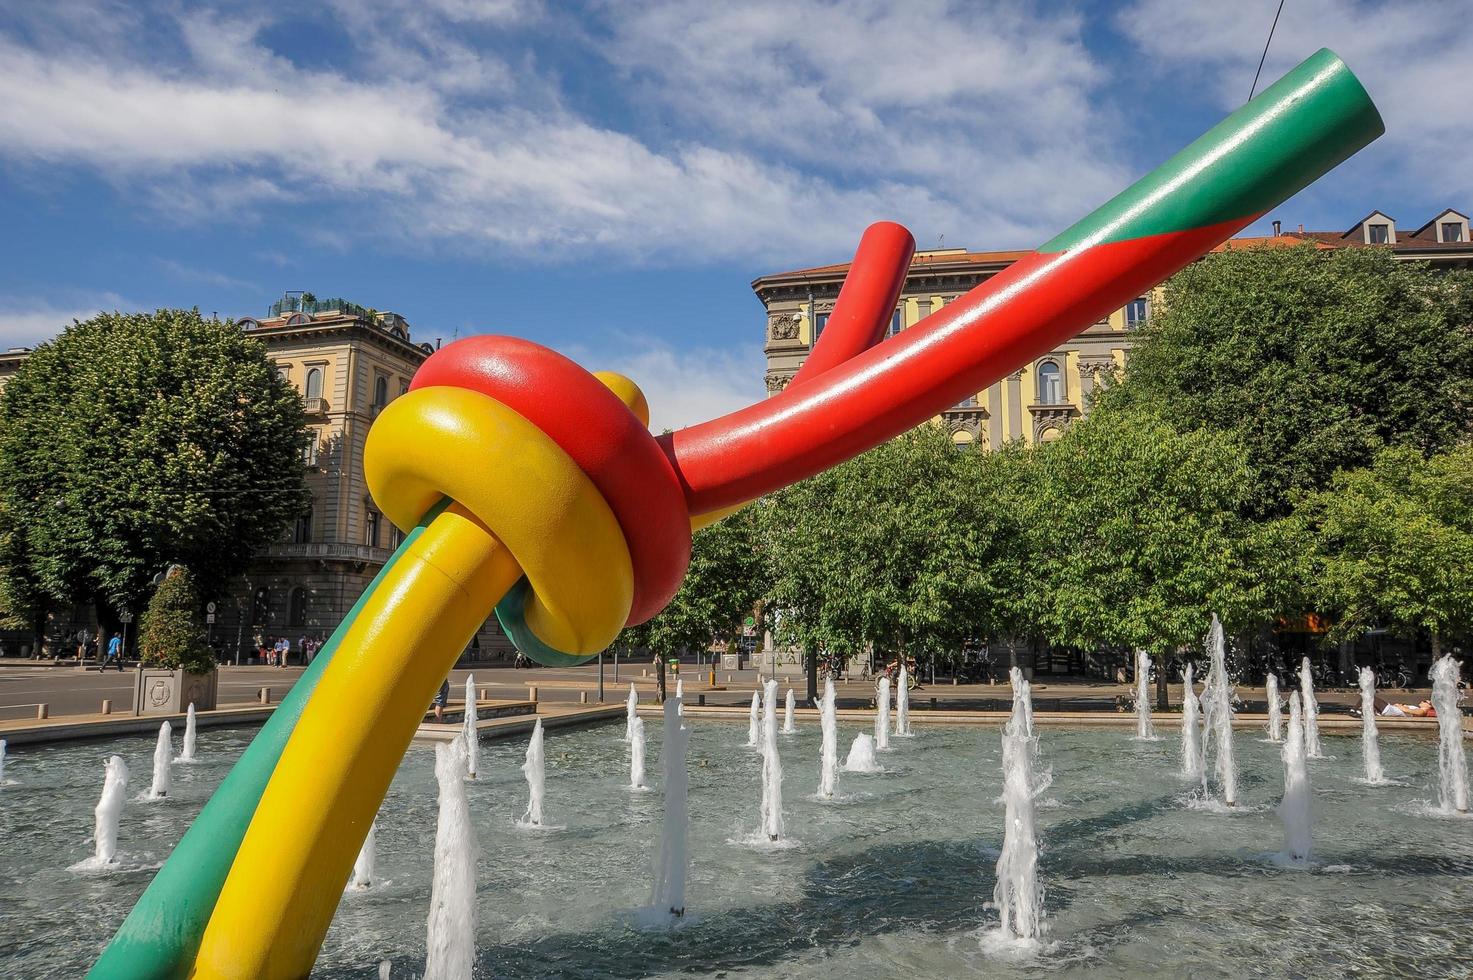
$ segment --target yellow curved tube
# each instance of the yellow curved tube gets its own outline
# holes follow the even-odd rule
[[[402,395],[381,412],[369,434],[364,454],[365,477],[373,497],[398,527],[413,527],[432,505],[447,496],[491,526],[521,566],[532,587],[526,606],[526,622],[543,642],[568,653],[591,654],[606,648],[626,623],[633,598],[633,566],[618,520],[595,486],[570,457],[527,419],[488,395],[454,387],[427,387]]]
[[[361,613],[321,679],[260,802],[204,934],[192,976],[204,978],[286,978],[307,976],[336,908],[356,855],[411,739],[439,685],[487,615],[487,610],[522,574],[518,565],[483,524],[456,504],[433,521],[410,552],[404,554]]]

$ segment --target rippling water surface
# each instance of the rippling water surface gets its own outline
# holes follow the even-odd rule
[[[1042,766],[1053,771],[1039,814],[1049,933],[1037,949],[1001,945],[990,935],[993,868],[1002,836],[998,729],[917,727],[917,738],[893,740],[877,776],[841,775],[839,803],[815,802],[820,746],[816,722],[781,740],[787,826],[797,846],[776,850],[743,844],[757,827],[761,760],[745,746],[746,723],[696,722],[691,747],[692,868],[689,918],[672,931],[640,929],[634,911],[646,901],[661,793],[630,793],[621,720],[616,726],[547,732],[547,817],[562,830],[528,831],[514,826],[526,803],[521,740],[487,743],[468,798],[479,837],[478,975],[504,977],[738,976],[912,978],[977,972],[992,976],[1320,976],[1329,974],[1463,976],[1473,956],[1473,822],[1436,815],[1436,744],[1416,737],[1383,738],[1383,762],[1394,786],[1361,786],[1359,740],[1326,735],[1327,759],[1311,761],[1315,814],[1315,867],[1288,871],[1273,861],[1282,839],[1275,807],[1282,787],[1277,747],[1237,734],[1243,804],[1235,814],[1193,805],[1176,770],[1177,742],[1133,742],[1129,730],[1040,729]],[[84,972],[253,733],[204,729],[196,765],[175,767],[172,797],[146,803],[153,738],[13,749],[0,790],[0,977],[70,977]],[[378,961],[391,960],[394,977],[418,977],[423,958],[436,807],[432,749],[414,745],[403,762],[378,823],[378,886],[343,900],[313,975],[376,978]],[[124,755],[133,777],[120,832],[121,870],[88,876],[67,869],[91,853],[92,823],[105,754]],[[651,781],[657,778],[660,724],[649,722]],[[841,746],[862,729],[841,725]]]

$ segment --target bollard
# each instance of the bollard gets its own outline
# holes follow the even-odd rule
[[[643,678],[648,677],[648,669],[641,669],[641,677]]]
[[[271,704],[272,690],[270,687],[263,687],[258,690],[258,700],[260,704],[267,705]]]
[[[733,683],[733,675],[728,672],[726,679],[727,684],[729,685]]]
[[[103,699],[101,705],[101,714],[107,715],[112,713],[112,700],[108,699]]]
[[[588,691],[580,691],[579,698],[580,704],[588,704]]]
[[[703,692],[698,695],[698,706],[705,706],[706,702],[706,696]]]
[[[489,699],[487,688],[480,688],[477,696],[478,702],[485,701]]]
[[[538,701],[538,688],[534,686],[528,686],[528,700],[534,702],[534,703]]]
[[[49,704],[43,703],[37,705],[36,717],[38,720],[47,719],[49,716]]]
[[[930,704],[930,710],[936,710],[938,705],[938,698],[933,696],[929,698]]]

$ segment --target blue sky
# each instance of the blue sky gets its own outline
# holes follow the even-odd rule
[[[883,217],[908,224],[923,247],[1020,248],[1038,244],[1160,162],[1244,100],[1277,0],[1167,0],[1000,2],[767,0],[725,4],[696,0],[333,0],[317,3],[51,1],[0,7],[0,229],[0,346],[34,343],[98,309],[194,306],[226,316],[259,315],[285,289],[305,289],[403,313],[421,339],[490,331],[520,334],[562,349],[590,367],[626,370],[649,390],[656,426],[690,423],[761,397],[761,309],[748,284],[761,273],[846,259],[865,224]],[[1376,207],[1415,227],[1446,206],[1473,209],[1473,171],[1465,165],[1473,124],[1473,83],[1466,67],[1473,22],[1461,0],[1288,0],[1263,76],[1269,81],[1322,45],[1337,49],[1364,80],[1386,117],[1389,136],[1274,213],[1289,227],[1340,228]]]

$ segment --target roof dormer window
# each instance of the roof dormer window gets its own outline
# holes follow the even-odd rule
[[[1369,245],[1397,245],[1396,223],[1394,219],[1379,211],[1373,211],[1350,229],[1343,237],[1350,240],[1359,239],[1363,243]]]
[[[1465,223],[1457,221],[1442,221],[1439,226],[1439,241],[1445,243],[1460,243],[1465,241]]]

